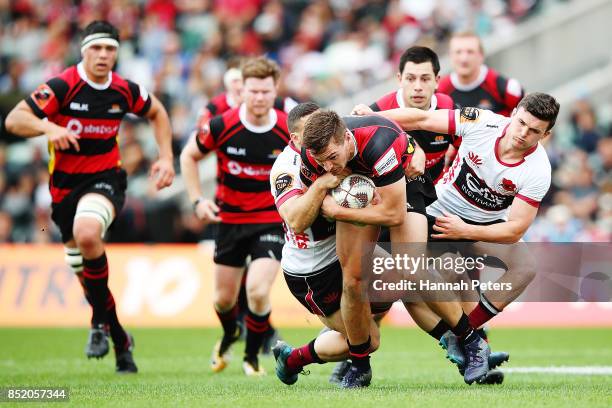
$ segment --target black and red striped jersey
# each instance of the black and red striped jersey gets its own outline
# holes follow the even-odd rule
[[[66,150],[57,150],[49,143],[50,159],[49,163],[50,179],[50,189],[53,203],[59,203],[76,187],[93,179],[102,173],[115,171],[121,166],[118,142],[118,132],[121,120],[129,112],[142,116],[150,110],[151,99],[145,89],[137,84],[125,79],[113,72],[109,73],[108,81],[104,84],[97,84],[88,79],[81,63],[67,69],[61,74],[38,87],[25,101],[39,118],[44,118],[79,135],[79,152],[72,146]]]
[[[347,166],[354,173],[364,175],[372,179],[377,187],[389,185],[405,177],[404,171],[410,160],[414,151],[413,141],[395,122],[378,115],[370,115],[366,116],[349,116],[341,118],[352,135],[356,150],[353,158],[348,161]],[[300,179],[304,185],[309,186],[321,175],[325,173],[323,167],[318,164],[306,148],[302,148],[301,154],[302,162]]]
[[[452,135],[443,134],[422,130],[412,130],[408,132],[416,141],[426,154],[426,168],[432,179],[433,180],[438,180],[442,174],[444,167],[444,159],[449,146],[452,145],[458,148],[462,139]],[[399,90],[385,95],[369,106],[373,111],[381,111],[395,109],[405,106],[401,87]],[[447,95],[439,93],[435,93],[431,99],[431,103],[430,110],[443,109],[454,109],[454,104],[452,98]]]
[[[506,116],[510,116],[511,112],[518,104],[524,95],[524,91],[518,81],[512,78],[507,78],[501,75],[495,70],[483,65],[480,70],[479,76],[473,83],[465,85],[461,84],[456,73],[452,73],[441,78],[438,85],[437,91],[451,96],[453,100],[458,108],[467,107],[474,107],[491,111]]]
[[[286,115],[282,110],[271,109],[269,126],[255,126],[246,121],[246,105],[240,107],[232,109],[219,116],[214,117],[210,122],[210,132],[198,132],[196,139],[198,147],[202,153],[215,151],[217,156],[217,182],[216,201],[221,210],[219,215],[223,223],[242,224],[280,223],[281,219],[278,213],[270,190],[269,177],[272,166],[276,159],[290,141]]]

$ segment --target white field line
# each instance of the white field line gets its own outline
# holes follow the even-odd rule
[[[528,367],[519,367],[503,368],[502,371],[506,373],[527,373],[550,374],[588,375],[612,375],[612,366],[534,366],[530,366]]]

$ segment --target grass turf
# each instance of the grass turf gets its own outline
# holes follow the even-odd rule
[[[555,407],[612,407],[612,376],[507,373],[503,386],[466,386],[455,368],[444,357],[444,353],[429,336],[417,330],[384,327],[382,331],[382,346],[372,357],[374,379],[369,389],[344,391],[326,382],[333,365],[309,366],[310,376],[301,376],[294,386],[285,386],[274,376],[274,358],[263,357],[262,362],[269,374],[262,379],[246,378],[241,371],[242,342],[234,346],[234,360],[222,374],[212,374],[209,368],[209,355],[220,330],[208,329],[133,329],[136,342],[135,359],[141,372],[136,375],[121,376],[114,374],[114,358],[111,353],[103,360],[86,360],[83,350],[87,333],[86,329],[0,329],[0,387],[15,386],[62,386],[70,388],[70,406],[197,406],[302,407],[347,406],[352,403],[357,407],[467,406],[504,407],[546,406]],[[546,366],[612,366],[612,329],[494,329],[490,335],[493,349],[510,351],[512,357],[505,367]],[[282,329],[283,338],[294,345],[304,344],[319,332],[312,329]]]

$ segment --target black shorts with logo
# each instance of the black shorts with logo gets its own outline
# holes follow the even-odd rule
[[[51,217],[60,230],[63,244],[67,242],[73,238],[73,232],[74,218],[79,200],[86,194],[91,193],[96,193],[104,196],[113,204],[115,212],[115,217],[119,214],[125,202],[125,191],[127,187],[127,177],[126,172],[122,169],[114,169],[93,175],[91,179],[73,189],[61,202],[52,204],[52,212]]]
[[[407,204],[406,206],[407,212],[414,212],[426,216],[426,207],[433,203],[437,198],[435,186],[431,177],[427,171],[423,175],[412,179],[406,178],[406,188]],[[390,242],[390,233],[387,227],[382,226],[379,235],[378,242]]]
[[[245,266],[247,257],[250,257],[252,261],[259,258],[272,258],[280,261],[282,254],[282,248],[284,244],[284,232],[281,223],[263,224],[236,224],[220,223],[218,226],[218,231],[215,243],[214,262],[217,264],[238,267]]]
[[[343,288],[342,270],[339,261],[337,261],[320,270],[308,275],[293,275],[284,270],[284,277],[291,292],[300,303],[313,314],[328,317],[340,309],[340,305]],[[386,313],[391,307],[393,303],[370,303],[372,315]]]
[[[406,185],[407,203],[408,201],[407,210],[409,212],[415,212],[426,215],[426,207],[436,201],[437,197],[434,182],[427,170],[423,175],[410,179],[406,178]]]

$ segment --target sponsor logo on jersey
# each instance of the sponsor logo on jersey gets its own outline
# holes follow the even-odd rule
[[[464,160],[459,173],[454,182],[455,187],[459,192],[467,201],[481,209],[489,211],[499,211],[507,208],[512,204],[513,196],[498,193],[497,191],[489,187],[484,180],[480,179],[473,169]]]
[[[315,177],[313,177],[313,173],[307,168],[302,164],[300,171],[301,175],[308,180],[313,181],[317,178]]]
[[[491,110],[492,110],[493,106],[490,100],[486,99],[481,99],[478,104],[478,107],[482,109]]]
[[[268,155],[268,158],[272,159],[276,159],[282,152],[282,150],[280,149],[274,149],[271,154]]]
[[[73,118],[67,123],[66,128],[71,132],[75,134],[80,135],[81,133],[93,135],[113,135],[117,133],[119,126],[95,125],[89,124],[84,126],[81,121]]]
[[[246,156],[246,148],[239,148],[232,146],[228,146],[227,151],[228,155],[229,154],[240,156]]]
[[[112,104],[110,110],[109,108],[108,113],[122,113],[122,110],[119,104]]]
[[[237,175],[244,174],[248,176],[269,176],[271,170],[267,169],[255,168],[248,165],[242,165],[234,161],[229,161],[227,165],[229,172],[233,175]]]
[[[69,106],[69,107],[71,110],[80,111],[88,111],[88,104],[85,103],[71,102]]]
[[[394,149],[390,148],[384,156],[378,160],[374,166],[374,171],[375,169],[377,175],[381,176],[395,169],[399,164],[399,162],[396,156]],[[414,146],[411,150],[414,151]]]
[[[478,108],[470,107],[465,107],[460,110],[460,119],[461,123],[470,121],[475,123],[478,119],[479,115],[479,110]]]
[[[434,145],[438,145],[447,144],[448,142],[445,136],[446,135],[436,135],[429,143],[429,144]]]
[[[475,166],[479,166],[483,163],[481,158],[476,154],[474,152],[470,151],[468,154],[468,160],[474,164]]]
[[[275,187],[276,192],[275,197],[279,197],[282,193],[290,189],[293,185],[293,176],[287,173],[281,173],[275,177],[273,183]]]
[[[492,128],[496,129],[500,127],[497,125],[486,124],[487,129],[488,128]]]
[[[41,110],[45,108],[48,104],[54,95],[54,93],[50,87],[46,84],[42,84],[31,94],[32,98],[36,104]]]
[[[505,195],[515,195],[518,189],[517,188],[513,181],[509,180],[510,179],[503,178],[501,182],[498,185],[498,191]]]

